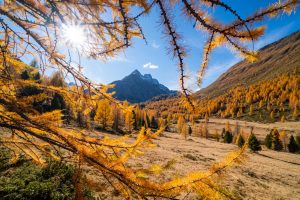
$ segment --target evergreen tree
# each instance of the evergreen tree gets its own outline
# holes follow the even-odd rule
[[[65,104],[64,100],[62,96],[56,93],[55,93],[53,98],[51,102],[51,110],[57,110],[57,109],[61,110],[65,109]]]
[[[125,127],[128,132],[131,133],[134,127],[133,128],[134,120],[133,112],[129,110],[130,111],[126,111],[125,116]]]
[[[272,147],[272,130],[271,133],[266,135],[265,140],[264,142],[266,147],[269,149],[273,148]]]
[[[144,118],[141,117],[138,123],[138,126],[141,127],[145,126],[145,122]]]
[[[261,149],[260,143],[259,142],[253,132],[251,132],[251,134],[249,138],[248,145],[248,146],[252,151],[257,152],[255,151],[260,151]]]
[[[286,134],[285,130],[284,130],[280,132],[279,138],[283,145],[284,150],[287,150],[288,138],[287,134]]]
[[[181,116],[179,116],[177,123],[177,130],[180,134],[182,131],[182,129],[185,122],[184,123],[184,118]]]
[[[296,140],[295,140],[293,135],[291,135],[290,138],[289,142],[288,147],[289,152],[294,153],[298,150],[298,146],[297,145]]]
[[[158,128],[158,123],[153,115],[151,119],[150,126],[151,128],[156,129]]]
[[[188,129],[187,124],[183,124],[183,126],[181,132],[181,133],[185,140],[187,140],[188,133]]]
[[[34,74],[33,79],[36,80],[40,80],[41,78],[41,76],[39,72],[38,72]]]
[[[190,125],[188,129],[189,136],[193,135],[192,134],[192,129]]]
[[[283,145],[280,139],[279,138],[279,133],[277,129],[274,129],[272,133],[272,149],[277,151],[281,151],[283,149]]]
[[[224,142],[227,143],[232,143],[233,136],[232,133],[227,130],[225,133],[224,138]]]
[[[245,141],[242,135],[240,133],[237,140],[237,144],[241,149],[245,143]]]
[[[138,130],[138,124],[136,112],[133,110],[132,111],[133,117],[134,123],[133,121],[133,126],[134,130]]]
[[[298,146],[298,150],[300,150],[300,135],[297,135],[295,138],[297,146]]]
[[[146,128],[150,127],[150,120],[148,115],[147,114],[146,112],[145,120]]]
[[[21,79],[25,80],[29,80],[30,78],[29,72],[26,70],[22,72],[21,75]]]
[[[112,108],[113,118],[113,127],[112,125],[113,130],[118,132],[122,132],[119,127],[121,119],[120,112],[119,108],[115,105],[114,104]]]

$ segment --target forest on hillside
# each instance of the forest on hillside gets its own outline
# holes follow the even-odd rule
[[[282,75],[270,80],[266,80],[247,86],[238,86],[231,89],[224,94],[214,98],[210,99],[209,98],[200,100],[197,103],[197,111],[198,115],[191,114],[193,118],[198,119],[203,118],[207,115],[213,117],[239,119],[262,122],[289,121],[295,121],[299,120],[299,109],[300,89],[299,91],[300,76],[295,74],[285,74],[287,75]],[[176,98],[160,100],[146,103],[145,108],[147,110],[156,111],[160,116],[165,117],[170,114],[185,115],[184,108],[180,106],[180,104]],[[190,114],[186,114],[188,119]]]

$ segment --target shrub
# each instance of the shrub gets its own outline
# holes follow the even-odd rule
[[[21,199],[32,200],[70,200],[74,198],[74,191],[75,193],[74,185],[72,181],[72,178],[74,174],[74,170],[72,166],[64,164],[65,163],[54,161],[49,161],[48,165],[43,168],[36,166],[28,162],[19,167],[12,169],[7,169],[0,177],[0,193],[1,199],[6,200],[17,200]]]
[[[289,142],[288,147],[289,152],[294,153],[298,150],[298,146],[297,145],[296,140],[295,140],[293,135],[291,135],[290,138]]]
[[[72,182],[73,168],[61,163],[55,162],[50,162],[48,166],[44,168],[40,168],[31,164],[27,163],[23,165],[11,174],[7,176],[1,176],[0,181],[0,193],[3,200],[10,200],[21,199],[32,200],[36,199],[43,200],[56,200],[65,199],[63,200],[73,199],[74,193],[74,186]]]
[[[260,143],[259,142],[256,137],[252,132],[249,138],[248,146],[252,151],[257,152],[255,151],[260,151],[261,149]]]

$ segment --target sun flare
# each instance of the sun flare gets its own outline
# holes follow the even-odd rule
[[[70,45],[77,48],[82,47],[86,42],[86,34],[83,28],[77,25],[72,25],[74,24],[68,25],[63,24],[62,27],[62,38],[64,41],[65,42]]]

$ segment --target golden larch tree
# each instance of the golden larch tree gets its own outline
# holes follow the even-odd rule
[[[109,127],[111,128],[113,124],[114,120],[113,122],[114,117],[113,115],[113,111],[110,104],[109,100],[105,99],[103,99],[98,102],[96,112],[94,119],[99,125],[102,129],[105,129]]]

